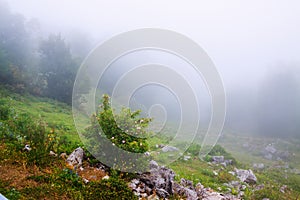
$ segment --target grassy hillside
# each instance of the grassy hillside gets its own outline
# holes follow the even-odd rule
[[[199,146],[194,144],[179,159],[168,166],[175,171],[176,175],[175,180],[179,182],[182,177],[191,180],[195,183],[201,182],[204,186],[220,192],[227,192],[237,195],[237,188],[227,186],[231,181],[237,181],[237,178],[230,173],[235,168],[252,169],[258,178],[257,184],[253,185],[247,185],[243,192],[244,194],[243,199],[261,199],[265,198],[276,199],[297,199],[300,194],[300,176],[296,170],[299,169],[299,154],[300,150],[297,141],[284,141],[267,138],[260,138],[248,136],[239,137],[233,134],[225,134],[218,143],[231,153],[227,153],[221,148],[220,154],[224,155],[231,159],[235,157],[237,161],[232,165],[225,167],[221,165],[216,165],[206,161],[201,161],[198,157],[198,152]],[[7,139],[1,138],[0,149],[0,192],[11,199],[83,199],[92,194],[102,195],[125,195],[132,196],[126,185],[127,178],[121,177],[117,175],[108,181],[101,181],[96,184],[85,185],[77,174],[67,169],[63,159],[56,157],[49,157],[46,151],[46,160],[42,157],[38,158],[33,154],[29,154],[23,151],[24,144],[17,141],[11,141]],[[45,98],[36,97],[24,94],[17,94],[4,88],[0,88],[0,106],[8,106],[16,116],[26,113],[31,119],[30,123],[42,120],[48,123],[44,132],[49,133],[56,132],[60,138],[64,138],[64,145],[62,148],[56,147],[58,153],[65,152],[69,153],[76,147],[82,145],[75,128],[73,121],[71,107],[65,104]],[[287,160],[282,161],[265,159],[261,152],[264,147],[273,142],[278,152],[284,152],[287,148],[291,155]],[[167,143],[167,138],[158,139],[154,137],[149,143],[150,149],[156,151],[156,144]],[[264,169],[254,169],[253,168],[253,163],[264,163]],[[280,192],[280,188],[287,184],[287,188],[285,192]],[[52,140],[52,137],[44,139],[46,145]],[[82,122],[89,120],[86,116],[82,116]],[[254,189],[262,184],[264,188],[260,190]],[[184,156],[189,156],[191,159],[183,160]],[[28,123],[27,119],[20,122]],[[37,158],[39,162],[32,163]],[[108,194],[103,191],[109,191],[112,192]],[[84,163],[85,167],[90,163]],[[22,128],[22,123],[18,125]],[[34,132],[34,128],[30,129]],[[289,165],[285,167],[287,162]]]
[[[47,98],[36,97],[31,95],[14,93],[0,86],[0,100],[1,104],[5,104],[10,106],[15,112],[19,114],[24,113],[28,114],[36,120],[40,119],[46,122],[50,128],[53,128],[58,131],[61,135],[66,137],[70,141],[77,143],[81,142],[80,140],[73,122],[72,109],[69,105]],[[82,115],[82,121],[85,122],[90,119]]]

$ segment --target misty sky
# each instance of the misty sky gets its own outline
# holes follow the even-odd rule
[[[300,49],[300,2],[296,0],[280,1],[266,0],[236,1],[232,0],[226,1],[190,1],[186,2],[170,0],[160,1],[98,1],[46,0],[42,1],[32,0],[21,1],[17,0],[10,0],[9,4],[12,10],[20,13],[29,18],[38,18],[43,29],[69,34],[73,30],[79,30],[94,37],[94,45],[108,38],[121,32],[144,27],[167,28],[185,34],[202,46],[215,63],[223,78],[227,88],[237,84],[241,85],[254,84],[261,80],[269,71],[275,71],[280,67],[280,63],[289,64],[300,63],[299,53]]]
[[[26,19],[37,19],[45,35],[52,33],[60,33],[68,39],[80,34],[88,37],[77,37],[86,40],[80,43],[85,43],[90,40],[91,48],[117,34],[134,29],[150,27],[167,29],[184,34],[199,44],[213,60],[224,82],[228,100],[228,120],[238,129],[238,125],[246,127],[262,127],[263,132],[272,133],[276,131],[285,134],[286,127],[291,127],[290,123],[298,124],[300,115],[300,108],[299,104],[300,92],[300,1],[296,0],[279,1],[273,0],[262,0],[240,1],[235,0],[219,1],[214,0],[208,1],[184,1],[165,0],[143,1],[139,0],[131,1],[99,1],[45,0],[41,1],[35,0],[20,1],[16,0],[11,0],[7,2],[12,11],[24,15]],[[289,131],[299,135],[300,125]],[[264,126],[273,127],[267,131]],[[278,127],[272,126],[277,123]]]

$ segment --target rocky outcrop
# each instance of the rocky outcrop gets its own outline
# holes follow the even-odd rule
[[[226,160],[224,156],[212,156],[211,159],[212,163],[215,164],[219,164],[225,167],[229,166],[227,165],[232,165],[233,161],[231,160]]]
[[[212,156],[212,162],[216,163],[220,163],[224,162],[224,156]]]
[[[257,179],[255,175],[252,171],[251,169],[247,170],[239,169],[235,169],[235,172],[237,176],[240,180],[242,182],[248,183],[251,184],[255,184],[257,181]]]
[[[67,165],[68,168],[72,169],[80,167],[82,164],[83,158],[84,156],[84,152],[82,148],[80,147],[76,149],[68,156],[68,157],[66,161]]]
[[[150,172],[144,173],[140,175],[129,183],[129,186],[137,196],[141,199],[151,199],[155,198],[166,199],[170,197],[171,195],[180,197],[184,199],[191,200],[196,200],[200,199],[213,200],[232,199],[233,200],[238,199],[230,194],[222,194],[214,191],[209,188],[205,188],[201,183],[197,183],[195,187],[192,181],[182,178],[179,183],[174,181],[175,174],[172,170],[167,168],[163,166],[159,166],[155,161],[150,161]]]

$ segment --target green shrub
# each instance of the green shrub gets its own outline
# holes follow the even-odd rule
[[[193,144],[190,145],[186,152],[189,153],[194,156],[198,156],[199,154],[200,148],[201,150],[201,145],[193,143]]]
[[[119,114],[114,115],[113,110],[110,106],[109,96],[104,94],[103,98],[103,102],[101,106],[102,110],[98,113],[96,117],[99,124],[103,132],[108,139],[117,146],[127,151],[138,153],[145,153],[148,149],[148,145],[145,138],[141,138],[140,136],[146,137],[147,135],[146,129],[151,119],[145,118],[138,118],[141,111],[137,111],[133,112],[128,108],[123,108]]]
[[[58,140],[57,135],[54,129],[49,129],[46,123],[42,121],[33,121],[31,117],[27,114],[15,114],[7,118],[7,120],[0,122],[0,135],[10,143],[12,144],[17,151],[21,151],[25,145],[30,145],[31,150],[25,153],[24,154],[27,159],[27,164],[33,165],[34,164],[41,166],[48,164],[50,159],[49,154],[50,150],[56,151],[58,148]]]
[[[206,157],[205,160],[207,161],[211,161],[211,156],[224,156],[225,159],[232,160],[232,164],[237,164],[237,163],[236,159],[221,146],[219,145],[215,145]]]
[[[227,183],[233,181],[234,179],[234,177],[230,174],[225,171],[220,171],[218,175],[218,178],[219,182],[223,183]]]
[[[276,188],[276,189],[272,186],[267,186],[261,190],[255,191],[251,198],[252,199],[262,199],[266,198],[274,200],[278,200],[285,199],[281,196],[284,194],[280,194],[279,188]]]
[[[0,99],[0,119],[1,121],[6,120],[8,120],[11,114],[11,109],[9,104],[7,104],[7,103],[4,99]]]
[[[138,154],[134,154],[134,156],[130,153],[143,153],[149,150],[149,146],[145,137],[149,134],[146,129],[151,120],[148,118],[139,118],[140,111],[136,111],[132,112],[129,108],[123,108],[120,113],[116,114],[110,105],[110,100],[108,95],[104,95],[100,109],[97,114],[93,115],[91,118],[91,126],[86,129],[85,137],[87,138],[88,143],[87,147],[94,155],[96,154],[100,156],[105,156],[107,162],[114,165],[116,169],[128,169],[132,167],[136,169],[140,167],[145,167],[144,160],[139,159]],[[112,146],[120,147],[118,148],[125,150],[121,156],[118,152],[119,149]],[[109,142],[105,141],[109,140]]]
[[[133,193],[127,185],[127,183],[121,179],[117,177],[111,176],[109,179],[100,181],[101,182],[93,182],[88,185],[83,192],[84,199],[89,199],[93,200],[94,199],[104,200],[111,199],[128,200],[132,200],[139,199]]]

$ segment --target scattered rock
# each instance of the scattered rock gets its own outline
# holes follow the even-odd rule
[[[155,188],[156,193],[160,198],[164,198],[165,199],[170,196],[170,193],[165,190],[161,188],[157,188],[156,190]]]
[[[179,183],[174,183],[174,184],[173,188],[174,192],[175,193],[181,196],[181,197],[185,197],[188,200],[193,200],[198,199],[198,197],[197,193],[193,187],[194,186],[190,185],[189,181],[188,181],[184,179],[180,181],[184,184],[187,184],[187,187],[186,187],[183,185],[177,184]]]
[[[150,152],[145,152],[144,155],[149,157],[151,155]]]
[[[163,144],[156,144],[156,146],[155,144],[156,148],[162,148],[166,146]]]
[[[216,163],[220,163],[224,162],[224,156],[212,156],[212,162]]]
[[[30,145],[26,144],[28,145],[25,145],[23,149],[25,151],[29,151],[27,152],[31,151],[31,149]]]
[[[67,158],[67,154],[65,153],[61,153],[59,157],[63,159],[66,159]]]
[[[231,171],[227,172],[233,176],[237,175],[234,173],[236,172]]]
[[[49,152],[49,156],[57,157],[57,154],[55,152],[51,151]]]
[[[158,163],[156,161],[152,160],[151,160],[149,165],[150,169],[155,169],[159,167]]]
[[[170,146],[164,146],[162,149],[163,152],[173,152],[178,151],[180,150],[176,147]]]
[[[257,169],[261,169],[260,170],[265,168],[264,164],[262,163],[254,163],[253,166],[253,168]]]
[[[277,150],[276,149],[273,145],[274,144],[269,144],[269,145],[265,147],[265,151],[272,154],[276,153]]]
[[[260,190],[264,189],[265,185],[264,187],[264,184],[260,184],[262,185],[257,185],[255,188],[255,190]]]
[[[85,184],[89,183],[89,180],[88,180],[84,178],[82,178],[84,183],[87,183]]]
[[[244,190],[248,187],[245,185],[241,185],[240,189],[243,190]]]
[[[240,180],[242,182],[253,184],[255,184],[257,181],[257,179],[255,175],[252,171],[251,169],[247,170],[239,169],[235,169],[236,174],[237,176]]]
[[[73,169],[82,165],[82,164],[84,153],[83,149],[79,147],[80,148],[75,149],[69,156],[66,161],[67,163],[67,167],[70,167],[68,168]]]
[[[282,193],[285,193],[287,188],[287,185],[283,185],[280,189],[279,191]]]
[[[269,154],[265,154],[264,157],[265,158],[269,160],[272,160],[273,156],[272,154],[268,153]]]
[[[213,174],[216,176],[218,176],[218,173],[215,171],[213,171]]]
[[[184,156],[183,159],[185,161],[187,161],[191,159],[191,156]]]
[[[226,199],[233,200],[237,200],[237,198],[229,194],[225,194],[219,193],[214,191],[209,188],[205,188],[201,183],[196,184],[195,188],[192,181],[182,178],[179,183],[175,182],[174,179],[175,174],[172,170],[167,168],[163,166],[159,166],[156,161],[151,160],[149,166],[150,164],[150,171],[142,174],[138,176],[138,178],[132,180],[128,185],[137,196],[141,199],[168,199],[172,195],[178,196],[183,199],[192,200],[198,200],[202,199],[211,200],[222,200]]]

